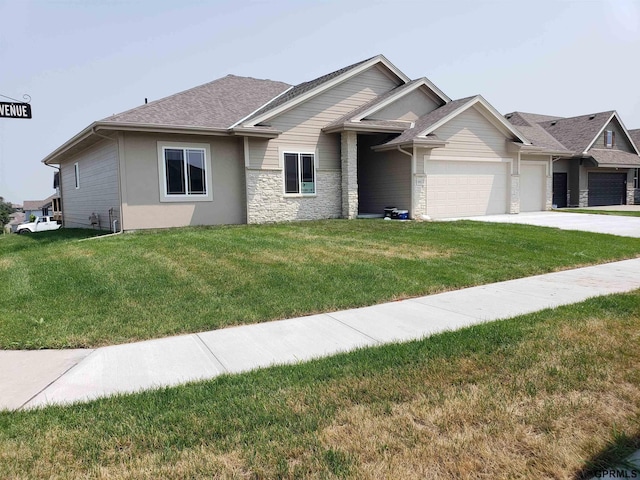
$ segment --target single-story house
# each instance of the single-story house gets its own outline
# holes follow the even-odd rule
[[[634,204],[638,187],[638,170],[640,166],[640,143],[626,129],[617,112],[610,111],[567,118],[519,112],[514,112],[506,115],[507,119],[530,139],[533,144],[547,149],[554,144],[557,150],[553,163],[553,204],[559,208],[570,206],[579,207],[609,205]]]
[[[23,203],[22,209],[27,220],[33,215],[37,217],[53,215],[54,209],[54,204],[59,204],[60,200],[58,193],[51,195],[43,200],[25,200]]]
[[[426,78],[410,79],[381,54],[298,85],[232,75],[94,122],[42,160],[49,165],[59,165],[65,227],[87,227],[96,219],[100,228],[122,230],[200,225],[254,223],[304,219],[355,218],[359,215],[382,214],[386,206],[407,210],[411,219],[436,218],[546,210],[552,207],[552,161],[568,151],[557,142],[535,145],[480,95],[453,100]]]

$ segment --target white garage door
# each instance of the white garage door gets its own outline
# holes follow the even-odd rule
[[[539,164],[528,164],[521,161],[520,182],[520,212],[541,211],[545,209],[545,203],[546,178],[545,165]]]
[[[473,162],[451,161],[436,161],[430,160],[426,162],[427,168],[427,214],[433,218],[440,218],[466,216],[474,216],[507,213],[508,177],[507,173],[509,164],[505,162]]]

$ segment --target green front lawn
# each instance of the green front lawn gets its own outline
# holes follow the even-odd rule
[[[133,341],[350,308],[597,263],[640,256],[640,239],[601,235],[528,226],[471,222],[440,222],[432,223],[334,220],[285,224],[189,228],[127,234],[77,242],[78,238],[94,232],[64,231],[21,236],[15,235],[0,237],[0,349],[90,347]]]
[[[437,335],[421,341],[371,348],[294,366],[272,368],[154,392],[104,399],[88,404],[23,412],[0,412],[0,478],[79,478],[140,479],[165,478],[387,478],[391,479],[458,478],[590,478],[640,447],[640,290],[630,294],[596,298],[583,303]],[[462,234],[469,225],[446,226]]]
[[[606,215],[625,216],[640,217],[640,211],[611,210],[601,210],[579,209],[559,209],[555,211],[562,212],[591,214]]]

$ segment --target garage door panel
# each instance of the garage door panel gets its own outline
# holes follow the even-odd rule
[[[520,172],[520,212],[541,211],[545,209],[546,203],[546,167],[542,164],[529,164],[522,162]]]
[[[588,206],[620,205],[626,203],[626,173],[612,172],[588,172]]]
[[[506,213],[507,209],[508,177],[508,163],[502,162],[427,161],[427,214],[434,218],[495,214]]]

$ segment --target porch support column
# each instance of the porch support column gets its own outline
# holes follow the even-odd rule
[[[510,197],[509,214],[516,214],[520,213],[520,163],[521,157],[518,151],[512,163],[511,170],[510,193]]]
[[[545,210],[552,210],[553,206],[553,156],[549,156],[549,162],[546,169],[546,189],[545,206]]]
[[[342,182],[342,217],[350,219],[356,218],[358,211],[358,195],[357,172],[357,133],[353,131],[343,131],[341,134],[341,160]]]

